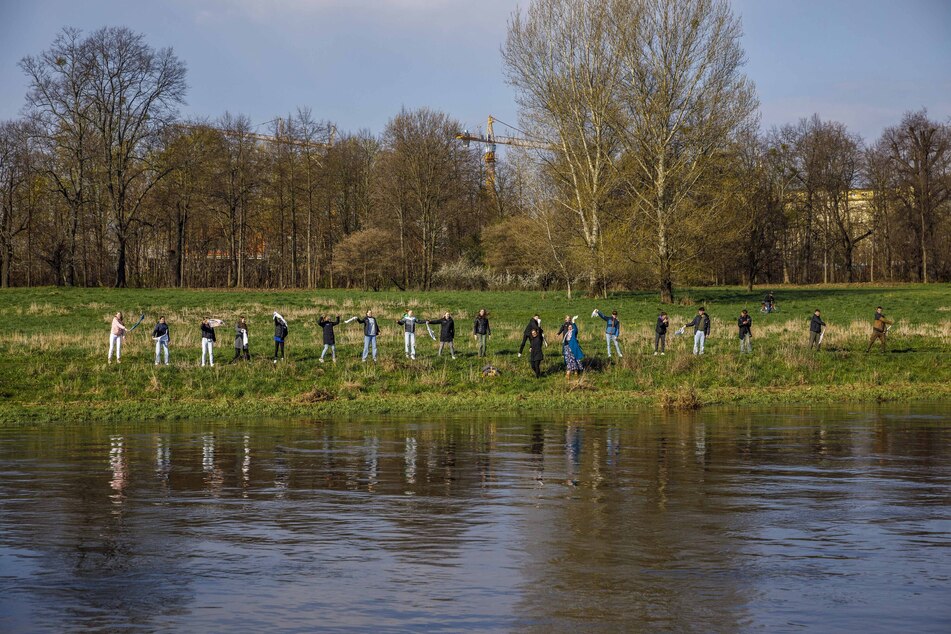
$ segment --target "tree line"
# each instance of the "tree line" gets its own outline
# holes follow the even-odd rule
[[[761,131],[754,87],[744,74],[739,21],[722,0],[536,0],[510,20],[502,54],[506,77],[516,92],[527,148],[510,149],[494,166],[483,163],[480,148],[457,142],[458,120],[427,108],[399,111],[378,136],[364,130],[344,134],[303,107],[258,126],[245,115],[225,113],[213,120],[183,120],[178,111],[186,96],[186,68],[171,49],[154,49],[142,35],[118,26],[89,33],[66,27],[47,50],[19,61],[30,83],[22,118],[0,124],[0,283],[4,285],[242,287],[483,288],[563,289],[601,295],[613,289],[657,288],[663,301],[673,301],[675,284],[945,281],[951,279],[951,125],[911,111],[869,143],[840,123],[815,116]]]

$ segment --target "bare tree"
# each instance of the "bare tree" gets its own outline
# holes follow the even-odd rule
[[[516,12],[510,21],[503,56],[507,79],[516,90],[522,119],[533,134],[549,141],[549,149],[538,154],[546,174],[557,186],[556,202],[570,212],[588,252],[586,260],[591,293],[605,293],[602,222],[616,185],[616,172],[613,166],[621,146],[614,127],[617,117],[617,87],[622,71],[607,3],[594,0],[533,0],[524,15]]]
[[[705,179],[714,177],[718,158],[736,132],[752,124],[757,104],[752,83],[740,72],[745,61],[740,42],[741,26],[724,0],[617,0],[611,4],[616,40],[625,71],[619,92],[623,108],[622,133],[628,168],[626,174],[636,213],[652,225],[656,238],[652,264],[658,275],[662,302],[673,302],[673,270],[687,243],[674,239],[676,226],[691,220],[698,224],[699,233],[678,232],[688,241],[701,239],[715,227],[704,220],[712,210],[697,207],[692,200]]]
[[[886,129],[882,137],[889,148],[894,167],[898,170],[901,180],[897,190],[905,212],[906,221],[916,233],[919,281],[929,282],[929,269],[933,267],[934,255],[928,256],[934,249],[934,234],[940,208],[951,196],[951,185],[948,178],[951,173],[951,126],[940,124],[929,119],[925,110],[906,113],[900,125]]]

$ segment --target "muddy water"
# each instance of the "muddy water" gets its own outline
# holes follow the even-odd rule
[[[6,427],[0,430],[0,632],[85,630],[284,631],[750,631],[951,631],[951,407],[707,411],[681,416],[647,412],[609,416],[428,420],[276,421]]]

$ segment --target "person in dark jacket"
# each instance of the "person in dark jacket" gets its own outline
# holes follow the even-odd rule
[[[526,344],[530,339],[532,329],[537,329],[544,342],[544,332],[541,326],[541,321],[540,317],[537,313],[529,321],[523,333],[523,338],[518,352],[518,356],[521,357]]]
[[[694,327],[695,331],[693,353],[695,355],[701,355],[704,353],[705,339],[709,336],[711,324],[710,318],[706,313],[705,308],[700,307],[697,314],[692,321],[684,325],[684,327]]]
[[[396,323],[404,327],[404,341],[405,357],[415,360],[416,327],[420,320],[414,314],[412,310],[408,310],[401,319]]]
[[[243,356],[245,360],[250,361],[248,332],[246,319],[242,316],[237,322],[235,326],[235,339],[234,341],[235,355],[231,362],[232,363],[236,362]]]
[[[216,340],[216,336],[214,328],[209,324],[209,319],[206,318],[201,321],[201,360],[200,365],[204,368],[207,355],[209,366],[214,367],[213,351],[213,347]]]
[[[441,356],[444,347],[448,344],[451,356],[454,360],[456,358],[454,348],[454,340],[455,332],[453,319],[449,311],[447,311],[441,319],[427,321],[428,324],[440,324],[440,332],[438,352],[438,356]]]
[[[474,328],[473,333],[478,345],[478,357],[486,357],[487,339],[491,332],[487,311],[483,308],[479,312],[474,321]]]
[[[322,329],[323,337],[323,349],[319,359],[322,364],[324,361],[324,357],[328,349],[331,351],[333,363],[336,363],[335,346],[335,338],[334,327],[340,324],[340,316],[338,315],[335,321],[330,321],[329,315],[324,315],[318,321],[318,326]]]
[[[276,364],[279,359],[284,361],[285,351],[285,341],[288,334],[288,326],[286,320],[278,313],[274,311],[273,318],[275,329],[274,339],[275,345],[273,363]]]
[[[820,348],[826,323],[821,318],[821,313],[819,309],[816,309],[811,319],[810,326],[810,349],[814,349],[818,351]]]
[[[883,309],[880,305],[877,309],[874,317],[872,333],[865,353],[869,353],[873,345],[879,339],[882,344],[882,353],[886,352],[886,335],[889,326],[894,322],[884,316]]]
[[[618,358],[623,356],[619,347],[618,338],[620,334],[620,324],[617,310],[613,310],[610,316],[603,314],[600,310],[596,310],[597,315],[606,322],[605,332],[605,336],[607,347],[607,355],[609,359],[612,355],[611,346],[613,342]]]
[[[659,315],[655,327],[655,347],[654,356],[661,355],[665,355],[665,351],[667,338],[667,333],[669,325],[669,319],[667,313],[662,311]]]
[[[364,318],[356,318],[356,321],[364,326],[364,346],[362,354],[362,361],[365,362],[372,347],[372,357],[374,362],[377,361],[377,338],[380,332],[379,326],[377,320],[373,316],[371,310],[367,310]]]
[[[170,340],[168,327],[164,316],[161,316],[152,333],[152,339],[156,342],[155,355],[155,365],[160,365],[160,352],[164,350],[164,364],[169,366],[169,350],[168,345]]]
[[[530,354],[530,365],[537,379],[541,377],[541,364],[544,358],[543,347],[543,338],[538,329],[533,329],[530,334],[529,340]]]
[[[752,352],[751,337],[751,329],[752,321],[751,317],[746,309],[743,309],[737,321],[738,327],[738,334],[740,341],[740,350],[741,354],[746,353],[748,354]]]

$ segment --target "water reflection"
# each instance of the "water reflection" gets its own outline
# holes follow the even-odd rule
[[[364,631],[374,626],[414,630],[781,630],[790,628],[941,630],[951,622],[946,590],[951,562],[951,420],[938,408],[927,410],[724,412],[672,415],[651,413],[548,420],[309,422],[294,424],[188,424],[106,429],[95,425],[0,429],[0,630],[298,628]]]

